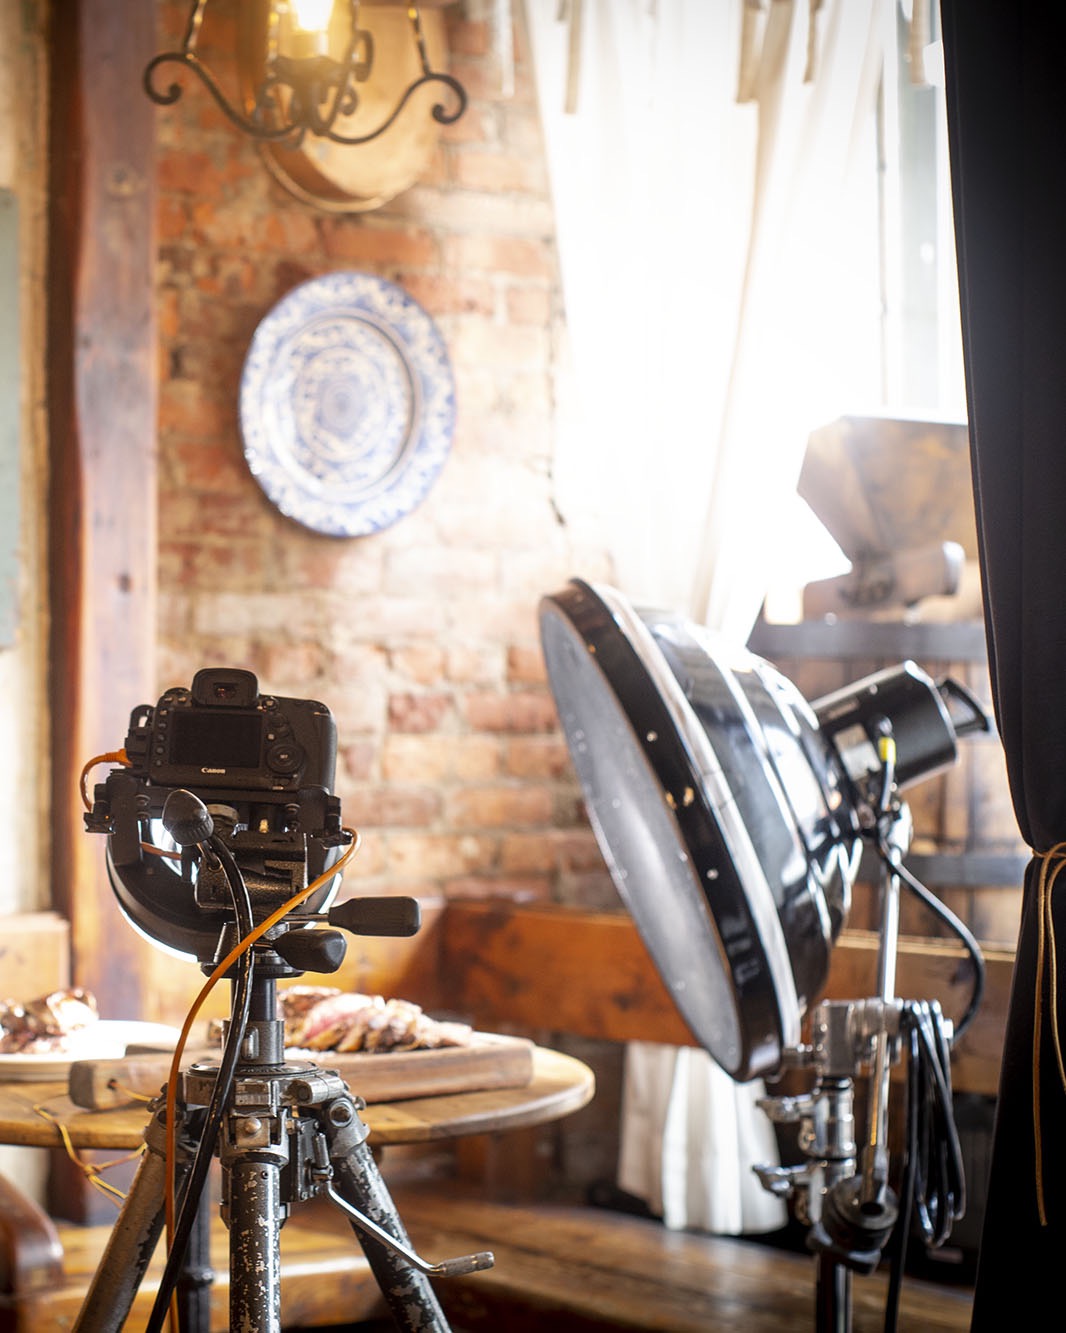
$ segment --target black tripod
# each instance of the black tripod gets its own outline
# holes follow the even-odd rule
[[[280,1231],[292,1205],[324,1193],[347,1214],[400,1333],[449,1333],[447,1323],[428,1279],[487,1269],[494,1260],[488,1251],[432,1265],[414,1252],[366,1141],[369,1131],[358,1115],[363,1105],[336,1072],[285,1060],[284,1026],[277,1014],[276,979],[339,968],[346,946],[338,931],[292,929],[309,919],[286,917],[284,923],[263,934],[228,973],[232,983],[231,1011],[220,1061],[184,1069],[171,1104],[180,1107],[175,1124],[177,1208],[171,1246],[147,1333],[160,1329],[173,1298],[183,1333],[208,1333],[210,1272],[207,1243],[210,1215],[202,1186],[216,1152],[222,1168],[222,1214],[230,1235],[230,1328],[280,1333]],[[165,1223],[167,1118],[162,1099],[146,1132],[146,1151],[74,1328],[83,1333],[122,1329]],[[176,840],[218,863],[234,890],[236,920],[224,928],[217,956],[230,957],[229,940],[251,935],[252,909],[242,874],[202,802],[182,790],[169,797],[165,823]],[[409,899],[360,899],[331,910],[327,920],[363,934],[411,934],[418,928],[417,902]]]
[[[267,1333],[280,1329],[280,1229],[292,1205],[324,1192],[347,1214],[398,1328],[410,1333],[442,1333],[449,1328],[428,1279],[475,1271],[492,1265],[492,1255],[484,1252],[433,1266],[415,1255],[367,1143],[368,1129],[359,1117],[360,1104],[337,1073],[313,1065],[284,1063],[280,1020],[252,1019],[245,1039],[258,1053],[238,1067],[221,1126],[218,1147],[223,1179],[222,1212],[230,1233],[230,1327]],[[164,1224],[164,1111],[158,1109],[146,1132],[147,1150],[74,1328],[85,1331],[122,1329]],[[205,1258],[209,1210],[202,1197],[194,1201],[185,1193],[193,1218],[184,1257],[172,1248],[173,1280],[165,1273],[150,1328],[162,1323],[172,1286],[177,1288],[181,1328],[200,1333],[208,1328],[210,1271]],[[188,1185],[218,1067],[195,1064],[182,1075],[185,1108],[179,1132],[179,1180]],[[271,1010],[275,994],[272,978],[255,981],[255,1008]]]

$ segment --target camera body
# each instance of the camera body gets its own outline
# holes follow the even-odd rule
[[[176,861],[160,854],[157,843],[168,797],[182,788],[201,798],[237,864],[253,902],[253,915],[265,916],[332,865],[351,836],[341,825],[340,799],[332,792],[338,741],[330,709],[316,701],[259,694],[256,675],[243,669],[209,668],[197,672],[190,687],[169,688],[155,705],[141,705],[132,711],[123,762],[95,787],[92,808],[85,815],[86,830],[108,835],[107,864],[110,883],[125,914],[141,932],[169,948],[210,963],[219,948],[220,919],[232,917],[231,898],[221,873],[200,865],[187,847]],[[335,879],[306,900],[307,911],[317,911],[337,891]]]
[[[160,787],[288,794],[314,787],[332,788],[336,758],[336,729],[328,708],[316,701],[259,694],[255,674],[241,669],[207,668],[197,671],[190,688],[176,687],[165,692],[154,707],[145,705],[133,711],[125,746],[131,774]]]

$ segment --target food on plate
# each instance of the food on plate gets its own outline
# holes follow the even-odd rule
[[[409,1001],[319,987],[293,986],[279,991],[279,1012],[285,1026],[285,1044],[287,1048],[320,1052],[389,1052],[464,1046],[470,1044],[472,1029],[466,1024],[436,1020],[425,1014],[421,1007]]]
[[[73,1038],[98,1021],[99,1016],[95,997],[88,991],[78,988],[58,990],[26,1002],[20,1002],[10,999],[0,1000],[0,1054],[33,1055],[63,1053],[70,1045]]]

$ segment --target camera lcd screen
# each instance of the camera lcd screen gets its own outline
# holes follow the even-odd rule
[[[259,769],[261,758],[262,718],[259,714],[228,713],[211,710],[187,712],[176,710],[174,714],[170,763],[180,766],[227,769]]]

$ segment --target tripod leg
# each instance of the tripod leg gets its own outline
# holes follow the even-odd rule
[[[231,1262],[230,1298],[230,1328],[237,1330],[256,1330],[267,1333],[281,1328],[281,1289],[278,1226],[282,1214],[280,1181],[281,1161],[264,1156],[246,1157],[234,1159],[229,1166],[229,1219]]]
[[[337,1193],[404,1245],[409,1245],[408,1237],[365,1139],[350,1126],[339,1127],[326,1116],[325,1123]],[[353,1227],[398,1329],[403,1333],[449,1333],[450,1328],[428,1279],[385,1245],[364,1233],[353,1222]],[[361,1125],[356,1116],[354,1125]]]
[[[189,1235],[183,1263],[176,1284],[176,1301],[179,1313],[179,1327],[183,1333],[209,1333],[211,1316],[211,1288],[215,1277],[210,1264],[210,1221],[215,1209],[205,1190],[199,1199],[194,1223]]]
[[[118,1333],[125,1325],[163,1229],[165,1217],[166,1162],[166,1132],[162,1111],[156,1113],[145,1132],[146,1149],[73,1328],[74,1333]],[[178,1287],[179,1323],[183,1333],[206,1333],[210,1326],[209,1214],[201,1203]],[[185,1121],[178,1138],[178,1190],[187,1174],[197,1121],[195,1116]]]
[[[74,1325],[75,1333],[117,1333],[124,1325],[162,1230],[164,1219],[165,1164],[165,1131],[161,1115],[155,1115],[146,1132],[147,1151],[143,1155],[130,1190],[114,1226],[105,1251]]]

